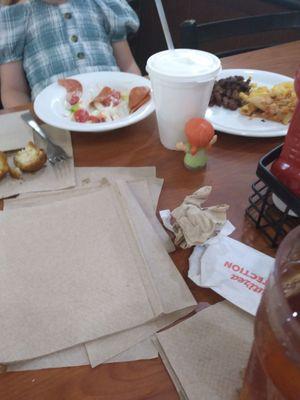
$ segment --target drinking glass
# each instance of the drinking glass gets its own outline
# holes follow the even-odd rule
[[[300,394],[300,226],[288,234],[281,244],[277,253],[274,270],[271,274],[255,319],[255,337],[244,379],[244,383],[241,393],[240,400],[300,400]]]

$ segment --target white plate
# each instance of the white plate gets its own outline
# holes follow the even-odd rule
[[[36,98],[34,102],[34,110],[37,116],[46,123],[55,127],[77,132],[100,132],[112,130],[133,124],[145,118],[154,111],[154,103],[152,99],[141,107],[135,112],[125,117],[115,121],[100,123],[79,123],[71,120],[66,114],[65,102],[66,94],[66,90],[57,83],[53,83],[42,91]],[[151,84],[149,80],[143,77],[134,74],[106,71],[108,72],[96,72],[77,75],[70,77],[76,79],[82,83],[83,87],[83,101],[92,95],[96,96],[104,86],[109,86],[114,89],[119,90],[129,90],[136,86],[148,86],[151,90]]]
[[[239,110],[233,111],[224,108],[222,107],[214,106],[208,108],[205,116],[212,124],[216,130],[234,135],[250,137],[272,137],[285,136],[288,130],[288,126],[275,122],[261,119],[257,118],[250,118],[241,114]],[[217,79],[225,78],[231,76],[238,75],[243,76],[246,80],[250,75],[252,78],[252,82],[261,85],[271,87],[276,84],[289,81],[293,82],[292,78],[282,75],[265,71],[246,69],[224,69],[219,75]]]

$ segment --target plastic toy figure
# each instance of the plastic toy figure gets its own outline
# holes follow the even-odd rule
[[[176,148],[177,150],[186,152],[184,159],[184,165],[189,169],[196,169],[204,167],[207,163],[207,159],[206,150],[210,148],[217,140],[217,136],[212,125],[206,120],[202,118],[193,118],[187,122],[185,126],[185,134],[189,143],[177,143]]]

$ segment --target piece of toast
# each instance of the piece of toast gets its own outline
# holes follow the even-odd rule
[[[47,156],[44,150],[41,149],[31,142],[29,142],[24,149],[18,151],[14,157],[14,163],[21,171],[26,172],[35,172],[41,169],[47,160]]]
[[[21,179],[22,177],[22,170],[21,172],[20,168],[16,167],[14,168],[9,165],[9,172],[10,176],[14,179]]]
[[[9,167],[7,159],[6,154],[0,151],[0,180],[6,175],[9,170]]]

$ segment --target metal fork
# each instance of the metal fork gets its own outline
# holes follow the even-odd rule
[[[58,162],[69,159],[70,158],[64,149],[52,142],[52,141],[47,134],[37,123],[33,118],[32,114],[29,112],[27,113],[21,114],[21,118],[43,139],[46,141],[47,145],[47,149],[46,151],[48,159],[50,163],[55,164]]]

